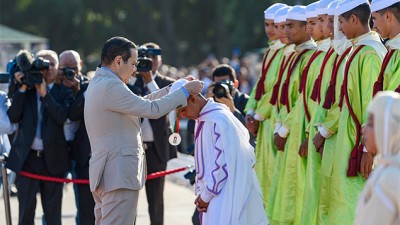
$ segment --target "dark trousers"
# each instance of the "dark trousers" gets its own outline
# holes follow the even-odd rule
[[[37,192],[40,192],[44,215],[47,225],[61,225],[61,212],[63,188],[63,183],[50,182],[37,180],[18,175],[17,189],[18,189],[17,195],[19,203],[19,220],[18,224],[23,225],[34,225],[34,221],[36,205],[36,196]],[[23,166],[22,170],[28,172],[47,176],[51,176],[48,169],[46,168],[43,156],[38,157],[30,152]],[[64,178],[64,174],[61,174],[56,177]]]
[[[151,225],[163,225],[164,213],[164,202],[163,195],[164,189],[165,177],[147,180],[145,185],[147,198],[148,203],[149,207],[148,209],[150,217]],[[147,170],[148,174],[152,173],[166,170],[167,164],[166,162],[162,162],[156,154],[156,150],[154,144],[147,144],[146,152]]]
[[[95,220],[94,211],[95,204],[90,188],[88,184],[77,184],[78,196],[78,205],[79,221],[79,225],[93,225],[95,224]],[[77,179],[89,179],[89,164],[87,163],[86,165],[82,167],[77,164],[75,168]]]

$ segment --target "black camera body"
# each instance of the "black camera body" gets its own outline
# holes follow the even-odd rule
[[[161,49],[151,48],[144,47],[140,47],[138,50],[138,59],[137,72],[146,72],[151,71],[152,67],[152,59],[149,57],[157,55],[161,55]]]
[[[233,89],[234,85],[232,81],[224,80],[216,83],[215,84],[213,90],[213,92],[214,96],[218,98],[227,97],[227,93],[230,93],[231,96],[233,93]]]
[[[60,69],[67,79],[72,80],[75,78],[76,74],[75,70],[71,68],[68,67]]]
[[[32,54],[26,50],[21,50],[17,55],[14,60],[10,61],[7,66],[7,70],[13,77],[16,72],[21,72],[25,75],[21,80],[22,84],[27,84],[28,86],[32,86],[35,84],[41,84],[43,81],[43,75],[41,71],[49,68],[50,64],[50,61],[41,57],[33,59]]]

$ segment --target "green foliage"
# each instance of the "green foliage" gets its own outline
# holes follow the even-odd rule
[[[1,0],[0,22],[4,25],[27,32],[45,37],[50,40],[50,48],[58,52],[68,49],[74,49],[81,53],[84,59],[91,69],[99,62],[100,53],[103,43],[112,36],[124,36],[139,44],[151,41],[159,43],[163,50],[164,62],[174,65],[186,65],[197,64],[210,53],[214,53],[219,57],[230,56],[233,48],[237,47],[243,51],[264,47],[267,41],[264,31],[263,18],[263,11],[270,5],[278,1],[272,0],[248,0],[244,1],[232,0],[140,0],[133,1],[125,0],[116,1],[74,0]],[[298,4],[303,1],[285,1],[285,2]]]

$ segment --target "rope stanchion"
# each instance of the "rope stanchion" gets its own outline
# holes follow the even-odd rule
[[[21,171],[19,174],[26,177],[39,180],[54,182],[60,183],[64,183],[85,184],[89,184],[89,180],[87,179],[70,179],[66,178],[52,177],[41,175],[30,173],[25,171]],[[147,176],[147,180],[158,178],[164,176],[175,173],[183,171],[194,167],[191,165],[187,166],[178,168],[170,170],[157,172],[150,174]]]

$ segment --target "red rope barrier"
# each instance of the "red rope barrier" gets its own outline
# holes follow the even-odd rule
[[[72,179],[64,178],[52,177],[41,175],[31,173],[23,171],[22,170],[19,174],[26,177],[39,180],[54,182],[61,183],[66,183],[85,184],[89,184],[89,180],[87,179]],[[165,171],[156,172],[148,175],[147,180],[158,178],[164,176],[175,173],[180,172],[193,167],[194,166],[189,165],[188,166],[182,167],[176,169]]]

